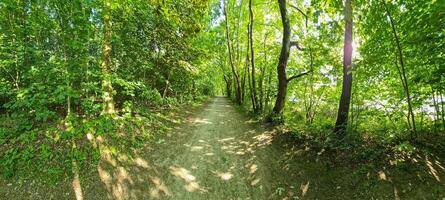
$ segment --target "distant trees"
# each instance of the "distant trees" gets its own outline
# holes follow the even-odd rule
[[[409,131],[412,139],[420,130],[428,131],[444,129],[443,99],[444,93],[443,71],[440,66],[445,60],[440,53],[443,48],[441,32],[444,27],[442,18],[434,18],[433,15],[442,16],[440,10],[445,6],[434,1],[428,1],[422,4],[413,0],[398,2],[379,1],[365,2],[348,0],[327,2],[317,0],[309,2],[290,2],[286,0],[278,0],[276,6],[263,0],[249,1],[222,0],[225,9],[221,9],[225,18],[221,26],[217,23],[212,25],[224,28],[226,37],[226,50],[220,53],[227,57],[225,76],[225,90],[232,95],[237,103],[251,107],[252,111],[281,123],[285,117],[286,122],[300,127],[299,118],[306,118],[305,126],[325,127],[342,136],[349,130],[358,131],[362,130],[375,131],[372,127],[378,126],[382,129],[393,129],[397,132]],[[289,87],[290,83],[300,77],[299,84]],[[353,53],[353,34],[356,35],[355,48]],[[417,32],[412,31],[411,26],[417,27]],[[244,101],[247,94],[251,101]],[[254,18],[253,11],[259,16]],[[308,74],[309,78],[301,78]],[[343,58],[340,56],[343,49]],[[291,53],[293,47],[296,51]],[[247,30],[247,34],[242,33]]]
[[[235,83],[235,95],[237,104],[241,105],[242,103],[242,90],[240,82],[240,78],[238,72],[235,68],[234,60],[232,50],[233,52],[233,46],[232,48],[231,42],[229,24],[229,17],[228,17],[226,1],[223,1],[223,9],[225,20],[225,25],[226,39],[228,52],[229,62],[234,79]]]
[[[33,2],[25,0],[4,0],[0,5],[0,101],[2,112],[19,117],[14,121],[21,121],[31,128],[35,121],[40,122],[55,120],[72,112],[73,116],[93,117],[102,114],[118,113],[126,106],[153,106],[166,102],[193,100],[197,95],[214,93],[216,86],[212,82],[212,69],[205,67],[210,64],[205,61],[204,45],[196,45],[204,33],[204,24],[211,20],[208,16],[208,1],[195,1],[187,0],[179,2],[170,1],[166,2],[131,0],[123,4],[116,1],[107,0],[98,2],[94,1],[45,1]]]

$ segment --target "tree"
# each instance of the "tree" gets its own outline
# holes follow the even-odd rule
[[[282,43],[281,51],[277,68],[278,80],[278,88],[277,95],[274,107],[272,112],[272,116],[280,116],[284,107],[286,98],[287,87],[289,82],[297,78],[301,77],[310,73],[311,71],[306,72],[296,75],[287,78],[286,71],[287,66],[289,58],[291,46],[295,46],[298,50],[304,50],[299,46],[298,42],[291,42],[290,37],[291,39],[291,32],[290,21],[287,12],[287,4],[286,0],[278,0],[283,28],[283,32]]]
[[[353,32],[353,22],[352,0],[346,0],[345,3],[344,14],[345,28],[344,37],[343,60],[343,75],[342,92],[338,109],[337,120],[335,126],[334,132],[340,134],[344,134],[347,126],[352,87],[352,54],[353,48],[352,50]]]
[[[249,0],[249,26],[248,30],[249,36],[250,54],[251,68],[251,83],[252,89],[251,93],[252,97],[252,101],[253,111],[255,112],[259,112],[260,110],[257,93],[256,83],[255,74],[255,58],[253,33],[253,29],[254,19],[252,7],[252,0]]]
[[[101,67],[103,79],[102,81],[103,99],[103,114],[112,114],[115,112],[113,96],[113,89],[111,81],[110,59],[111,51],[112,46],[111,45],[112,36],[111,17],[111,10],[112,6],[111,4],[111,0],[107,0],[103,2],[103,11],[102,16],[103,14],[104,28],[104,35],[102,53],[102,60]]]
[[[415,117],[412,105],[410,92],[407,78],[406,73],[403,54],[402,49],[400,42],[394,22],[391,14],[388,9],[388,7],[386,4],[385,0],[381,0],[385,8],[385,11],[389,19],[391,26],[392,31],[395,41],[397,49],[398,56],[395,56],[399,59],[400,69],[396,62],[396,66],[399,73],[401,77],[402,84],[404,89],[407,100],[408,107],[408,111],[407,120],[412,132],[412,136],[411,134],[412,140],[416,134],[416,128]]]

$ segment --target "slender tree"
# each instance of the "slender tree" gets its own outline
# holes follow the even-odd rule
[[[252,7],[252,0],[249,0],[249,27],[248,31],[249,35],[250,55],[251,69],[251,75],[252,97],[253,111],[258,113],[259,109],[258,100],[256,84],[255,73],[255,57],[254,48],[253,29],[254,19]]]
[[[235,95],[237,104],[241,105],[242,104],[241,95],[241,87],[238,73],[237,72],[235,69],[232,52],[232,49],[229,28],[228,18],[226,1],[223,1],[223,11],[225,19],[226,31],[226,39],[229,57],[229,61],[235,80]]]
[[[407,78],[406,74],[405,65],[403,54],[403,52],[394,22],[393,18],[391,14],[385,1],[386,0],[382,0],[382,2],[385,8],[386,13],[389,19],[391,26],[397,49],[398,56],[397,57],[399,61],[400,67],[400,69],[397,65],[396,61],[396,66],[400,75],[405,94],[407,99],[408,107],[408,114],[407,119],[411,129],[412,134],[411,135],[411,136],[413,140],[415,136],[417,131],[416,128],[415,117],[414,112],[412,107],[411,96]]]

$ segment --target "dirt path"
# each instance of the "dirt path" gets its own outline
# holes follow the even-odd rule
[[[270,133],[255,125],[237,112],[226,98],[217,97],[194,117],[188,118],[188,124],[172,131],[164,142],[156,147],[144,152],[136,152],[130,159],[128,155],[114,155],[105,158],[98,168],[100,178],[106,186],[107,197],[114,199],[155,199],[159,198],[164,199],[268,199],[274,192],[271,183],[277,180],[274,174],[277,162],[272,159],[277,158],[277,152],[270,148],[264,149],[271,141]],[[86,199],[94,199],[103,196],[103,192],[99,192]],[[85,196],[92,195],[86,192]]]

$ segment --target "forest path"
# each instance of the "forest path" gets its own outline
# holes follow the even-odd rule
[[[411,172],[375,166],[357,166],[343,165],[337,166],[328,159],[330,154],[311,145],[294,143],[297,139],[284,134],[277,134],[239,113],[227,98],[216,97],[209,103],[195,110],[182,110],[186,120],[181,122],[155,144],[149,144],[145,147],[136,149],[132,154],[120,152],[104,157],[98,167],[98,172],[89,177],[90,181],[81,181],[84,199],[164,199],[187,200],[242,200],[276,199],[283,200],[306,199],[441,199],[443,191],[444,183],[440,181],[445,170],[437,161],[431,161],[425,156],[425,167],[416,172]]]
[[[236,111],[228,99],[221,97],[216,97],[206,106],[193,116],[188,118],[187,123],[169,133],[167,138],[150,150],[145,150],[138,153],[130,159],[125,155],[110,156],[101,163],[98,169],[100,178],[106,186],[108,198],[113,199],[203,199],[267,199],[274,198],[276,188],[272,188],[274,182],[281,180],[283,175],[278,172],[281,171],[278,160],[280,152],[274,148],[266,148],[272,143],[272,137],[270,131],[265,130]],[[85,199],[95,199],[101,192],[88,195],[88,191],[85,196],[94,195]]]
[[[111,199],[116,200],[141,199],[204,200],[244,200],[277,199],[281,200],[308,199],[445,199],[443,190],[445,183],[440,181],[445,179],[445,170],[439,161],[430,156],[416,157],[419,161],[424,160],[424,166],[412,170],[382,167],[377,165],[341,165],[341,158],[320,148],[303,143],[295,143],[299,139],[287,134],[276,134],[239,113],[227,98],[216,97],[209,103],[196,109],[181,110],[182,113],[171,112],[167,115],[158,115],[174,123],[164,122],[165,128],[169,129],[166,135],[162,135],[153,142],[141,141],[141,147],[129,149],[127,144],[120,148],[105,141],[101,142],[102,156],[97,169],[80,171],[77,179],[60,182],[54,187],[31,180],[23,181],[23,187],[17,182],[7,184],[0,181],[0,200],[7,199],[57,200],[61,199],[94,200]]]

